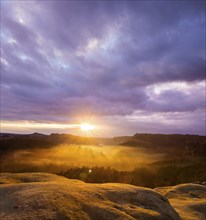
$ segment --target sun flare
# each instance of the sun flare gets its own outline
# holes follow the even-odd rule
[[[84,124],[80,124],[80,129],[85,132],[91,131],[95,129],[95,126],[87,123],[82,123]]]

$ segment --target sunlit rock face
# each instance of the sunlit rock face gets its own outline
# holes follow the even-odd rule
[[[205,220],[206,218],[206,187],[205,185],[195,184],[187,183],[189,184],[182,184],[172,187],[164,187],[156,188],[155,190],[168,198],[171,204],[180,215],[182,219],[187,220]]]
[[[114,219],[123,220],[145,219],[150,220],[178,220],[181,218],[170,204],[167,198],[152,190],[145,188],[124,184],[109,183],[107,184],[90,184],[84,183],[78,180],[72,180],[52,174],[38,173],[11,174],[7,173],[2,173],[0,177],[1,185],[0,192],[3,199],[1,201],[0,218],[5,220],[9,219],[22,220],[31,219],[29,220],[40,219],[63,219],[87,220],[91,219],[112,220]]]

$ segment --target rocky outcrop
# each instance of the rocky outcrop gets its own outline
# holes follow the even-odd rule
[[[5,220],[37,220],[46,219],[71,220],[87,220],[91,219],[106,220],[132,220],[136,219],[141,220],[179,220],[180,217],[171,205],[166,197],[150,189],[124,184],[108,183],[110,184],[89,184],[76,180],[71,180],[57,175],[42,173],[34,173],[14,174],[4,173],[0,175],[0,190],[1,198],[0,219]]]
[[[189,183],[191,184],[182,184],[172,187],[163,187],[157,188],[154,190],[165,196],[169,199],[170,203],[180,215],[181,219],[188,220],[205,220],[206,218],[206,186],[198,184],[193,184]]]
[[[172,187],[161,187],[153,190],[145,188],[124,184],[108,183],[110,184],[90,184],[47,173],[23,173],[19,174],[3,173],[0,176],[0,194],[1,198],[0,207],[0,220],[44,220],[48,219],[67,220],[87,220],[91,219],[106,220],[132,220],[136,219],[141,220],[206,220],[206,186],[195,184],[182,184]]]

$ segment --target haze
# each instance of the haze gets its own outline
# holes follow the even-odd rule
[[[50,172],[60,172],[68,169],[74,167],[84,167],[82,166],[91,167],[110,167],[121,171],[132,170],[138,167],[142,167],[153,162],[159,161],[164,158],[164,154],[156,153],[150,151],[143,148],[138,148],[122,146],[106,146],[84,145],[64,145],[66,144],[53,147],[49,149],[45,149],[19,150],[14,151],[9,157],[7,154],[5,160],[2,160],[1,168],[8,172],[20,172],[23,170],[29,170],[36,169],[41,171]],[[12,160],[12,167],[10,163],[9,160]]]

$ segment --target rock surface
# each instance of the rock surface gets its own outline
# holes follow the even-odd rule
[[[169,199],[170,203],[175,209],[178,212],[182,219],[187,220],[205,220],[206,218],[206,186],[201,185],[197,184],[182,184],[172,187],[161,187],[154,190],[158,192],[165,196]]]
[[[44,220],[48,219],[69,220],[85,220],[89,219],[108,220],[132,220],[136,219],[141,220],[179,220],[180,218],[175,209],[184,217],[184,213],[187,209],[183,209],[182,205],[185,201],[180,199],[187,198],[188,210],[193,210],[194,214],[198,214],[200,220],[205,215],[203,211],[203,200],[205,196],[205,187],[198,185],[181,185],[171,188],[159,188],[155,190],[124,184],[111,183],[107,184],[90,184],[82,182],[78,180],[72,180],[56,175],[44,173],[23,173],[19,174],[3,173],[0,176],[0,194],[1,198],[0,209],[0,219],[5,220]],[[170,205],[168,198],[175,208]],[[165,196],[161,195],[160,193],[165,194]],[[184,218],[188,220],[190,218]]]

